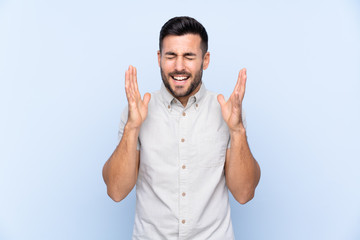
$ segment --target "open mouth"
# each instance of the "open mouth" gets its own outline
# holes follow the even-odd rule
[[[180,86],[178,87],[185,85],[191,76],[191,74],[184,71],[185,72],[179,72],[175,71],[169,74],[169,75],[173,80],[173,84],[176,86]]]
[[[171,77],[174,81],[175,86],[180,86],[185,85],[187,81],[190,77],[190,75],[171,75]]]
[[[173,80],[178,81],[184,81],[188,80],[190,76],[171,76]]]

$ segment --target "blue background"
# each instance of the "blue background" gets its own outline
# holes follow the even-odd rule
[[[157,64],[158,36],[161,26],[173,16],[186,15],[193,16],[205,25],[209,35],[210,65],[203,78],[208,89],[229,96],[236,82],[238,71],[243,67],[248,68],[248,80],[244,103],[247,117],[247,132],[251,150],[261,166],[262,176],[254,199],[246,205],[240,205],[232,197],[231,202],[234,230],[237,239],[280,240],[327,239],[360,240],[360,126],[360,5],[359,1],[199,1],[91,1],[0,0],[0,239],[130,239],[134,220],[135,196],[133,191],[123,202],[115,203],[107,196],[101,173],[102,167],[117,145],[117,133],[120,115],[126,103],[124,88],[124,73],[130,63],[137,67],[141,94],[159,89],[161,81]]]

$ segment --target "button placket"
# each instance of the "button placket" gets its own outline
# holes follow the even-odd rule
[[[179,134],[180,138],[179,145],[179,188],[178,192],[179,210],[179,236],[185,236],[187,233],[189,213],[188,196],[189,173],[187,165],[188,163],[188,154],[190,141],[188,141],[188,123],[187,125],[188,119],[184,116],[185,110],[179,112]]]

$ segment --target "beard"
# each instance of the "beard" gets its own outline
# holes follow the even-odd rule
[[[184,71],[178,72],[180,71],[175,71],[168,74],[168,76],[164,73],[161,67],[160,68],[162,80],[165,86],[172,95],[176,98],[189,96],[199,85],[202,81],[203,65],[202,63],[199,71],[195,73],[194,79],[193,80],[188,88],[185,92],[181,93],[176,93],[175,89],[174,89],[170,86],[168,78],[171,78],[171,75],[186,75],[191,76],[188,78],[190,78],[193,76],[189,73]],[[183,86],[175,86],[175,88],[179,89],[184,88]]]

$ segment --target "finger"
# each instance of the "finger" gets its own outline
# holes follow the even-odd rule
[[[130,92],[133,98],[134,97],[135,97],[134,85],[133,81],[134,77],[134,67],[131,65],[130,64],[129,71],[130,79],[129,83],[130,87]]]
[[[240,81],[242,73],[241,70],[239,72],[237,81],[233,91],[232,95],[239,91],[240,87]]]
[[[245,83],[247,77],[246,72],[246,68],[244,68],[240,71],[242,72],[240,80],[241,87],[243,87]]]
[[[130,95],[130,91],[129,87],[130,89],[129,83],[130,79],[129,72],[129,67],[128,69],[125,73],[125,88],[126,96],[129,102]]]
[[[145,93],[143,98],[143,102],[146,108],[148,107],[148,104],[151,98],[151,94],[147,93]]]
[[[241,89],[243,79],[244,75],[244,68],[240,70],[239,73],[238,78],[237,91],[240,91]]]
[[[131,89],[131,73],[130,69],[132,68],[128,67],[130,68],[126,71],[125,76],[125,86],[126,94],[128,101],[128,102],[131,106],[135,101],[134,96]]]
[[[247,76],[246,71],[247,71],[245,67],[244,69],[243,67],[242,72],[240,84],[240,91],[239,89],[240,95],[240,100],[242,101],[244,97],[246,85]]]
[[[134,88],[135,95],[137,98],[141,98],[140,92],[139,91],[137,81],[137,70],[135,66],[134,68],[134,80],[133,78]]]
[[[223,107],[224,106],[226,102],[223,95],[221,94],[220,93],[217,97],[217,99],[221,107]]]

